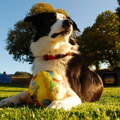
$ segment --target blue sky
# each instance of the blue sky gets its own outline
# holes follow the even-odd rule
[[[107,10],[112,10],[110,11],[115,12],[115,9],[118,7],[117,0],[40,0],[1,0],[0,3],[0,73],[4,73],[2,72],[5,71],[9,74],[12,74],[16,72],[17,71],[23,71],[32,73],[31,69],[32,65],[30,65],[27,63],[19,63],[18,61],[14,61],[12,55],[9,55],[8,51],[5,50],[5,45],[6,47],[5,41],[7,37],[8,32],[10,28],[14,29],[14,25],[17,21],[22,20],[24,19],[26,15],[30,10],[33,5],[38,3],[39,2],[49,3],[53,5],[54,8],[61,8],[67,11],[67,12],[71,17],[77,24],[82,33],[85,27],[92,26],[93,22],[94,23],[97,16],[99,14]]]

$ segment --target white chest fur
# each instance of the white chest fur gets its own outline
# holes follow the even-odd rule
[[[72,57],[73,56],[67,56],[64,58],[53,60],[49,60],[47,61],[43,60],[43,58],[42,57],[38,58],[37,57],[34,61],[33,72],[33,76],[34,76],[39,72],[45,70],[52,70],[57,72],[61,74],[65,77],[66,75],[67,64],[68,62]]]

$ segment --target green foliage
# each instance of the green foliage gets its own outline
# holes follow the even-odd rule
[[[64,9],[60,8],[61,9],[55,9],[55,12],[61,13],[67,15],[65,16],[70,16],[68,14]]]
[[[119,6],[116,10],[116,12],[120,19],[120,8]]]
[[[29,16],[30,14],[30,16],[33,15],[40,13],[47,12],[54,12],[54,9],[52,5],[50,4],[39,2],[39,3],[33,6],[32,7],[30,10]]]
[[[31,74],[27,72],[22,72],[16,71],[18,72],[15,72],[14,76],[19,77],[20,76],[27,77],[31,76]]]
[[[64,14],[67,16],[69,16],[67,12],[63,9],[59,8],[61,9],[54,9],[54,8],[51,4],[40,2],[39,3],[33,6],[32,7],[30,10],[29,16],[30,15],[34,15],[39,13],[48,12],[56,12]]]
[[[118,19],[118,16],[114,13],[113,13],[110,11],[106,11],[104,12],[97,17],[96,22],[93,26],[103,37],[103,39],[105,42],[103,43],[106,43],[102,45],[102,50],[104,50],[103,56],[105,59],[105,60],[109,61],[110,65],[113,67],[117,67],[118,64],[120,60],[120,43],[119,28],[120,23]]]
[[[19,59],[19,63],[21,61],[30,62],[30,64],[33,60],[32,54],[31,53],[29,49],[31,38],[31,36],[33,36],[35,32],[35,30],[32,25],[33,24],[27,23],[22,22],[24,21],[19,21],[14,25],[14,29],[11,29],[8,34],[8,37],[6,42],[7,46],[6,45],[6,50],[9,51],[9,54],[12,54],[14,59],[14,60],[18,61]]]
[[[62,109],[58,110],[54,109],[53,110],[49,110],[46,108],[40,108],[33,105],[21,106],[9,107],[5,106],[1,108],[0,109],[0,120],[10,120],[14,119],[21,120],[27,120],[25,119],[32,120],[42,119],[51,120],[79,120],[77,119],[83,120],[81,119],[90,120],[116,120],[120,119],[120,97],[119,90],[120,92],[120,87],[112,87],[110,88],[104,88],[104,91],[99,101],[92,103],[83,103],[82,105],[72,108],[71,111],[65,111]],[[9,97],[14,95],[22,91],[27,90],[27,86],[25,87],[24,88],[22,84],[21,87],[17,85],[8,85],[2,84],[0,88],[0,100],[6,97]]]
[[[116,14],[117,14],[119,18],[119,23],[120,21],[120,8],[119,6],[116,10]],[[119,36],[120,34],[120,24],[119,26]]]
[[[100,61],[101,63],[105,62],[109,62],[112,67],[117,67],[119,65],[120,57],[120,44],[119,27],[120,23],[116,14],[117,13],[112,13],[112,12],[108,10],[108,11],[103,12],[97,16],[97,18],[95,22],[92,27],[90,27],[86,28],[78,40],[78,44],[80,45],[80,51],[84,58],[87,65],[91,65],[92,64],[96,65],[96,67],[98,70]]]
[[[6,49],[9,53],[9,54],[13,55],[13,59],[20,62],[23,61],[31,63],[33,62],[33,58],[31,53],[29,49],[31,38],[32,40],[32,37],[35,33],[35,29],[32,25],[31,23],[26,23],[22,21],[24,20],[22,20],[15,23],[14,28],[15,29],[11,29],[8,33],[8,36],[6,41],[7,47],[6,45]],[[56,11],[60,13],[62,13],[68,16],[67,12],[65,10],[61,9],[54,9],[52,5],[50,4],[39,2],[39,3],[35,5],[31,8],[29,13],[27,13],[27,17],[29,15],[33,15],[44,12],[56,12]]]
[[[88,66],[89,65],[94,65],[92,64],[96,65],[96,68],[99,69],[99,65],[98,67],[100,61],[104,61],[103,60],[102,56],[103,52],[101,48],[102,45],[104,41],[102,38],[101,34],[99,33],[97,33],[94,31],[93,30],[91,27],[87,27],[84,31],[82,35],[81,36],[76,39],[78,39],[78,43],[80,46],[79,51],[80,49],[80,52],[82,55],[84,59],[84,63]]]

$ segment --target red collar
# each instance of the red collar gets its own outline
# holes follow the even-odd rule
[[[56,55],[52,56],[54,55],[45,55],[43,56],[43,60],[48,61],[46,60],[51,60],[63,58],[68,55],[70,55],[70,52],[69,52],[65,54],[60,54]]]

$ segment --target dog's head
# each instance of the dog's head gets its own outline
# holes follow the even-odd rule
[[[54,47],[58,46],[58,42],[60,44],[64,42],[68,42],[70,35],[71,37],[72,32],[76,30],[79,31],[80,31],[77,26],[75,22],[74,21],[69,18],[71,17],[66,17],[64,14],[56,13],[55,12],[51,13],[45,12],[47,13],[40,13],[36,15],[32,16],[30,16],[26,17],[24,21],[26,22],[30,22],[34,25],[36,29],[36,33],[31,44],[31,49],[33,53],[34,56],[42,55],[40,53],[40,51],[44,53],[43,54],[47,54],[49,50],[45,50],[43,49],[47,49],[52,47],[54,50]],[[46,53],[44,52],[46,51]],[[38,50],[35,50],[36,49]]]

